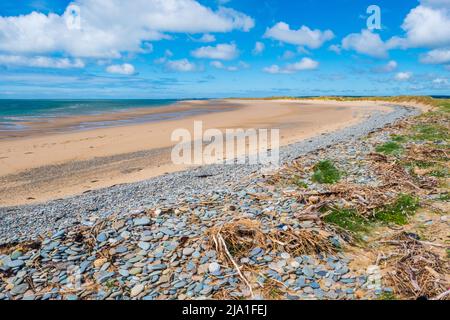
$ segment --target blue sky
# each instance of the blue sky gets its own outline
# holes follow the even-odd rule
[[[330,0],[326,1],[258,0],[76,0],[72,2],[64,0],[5,0],[0,2],[0,98],[196,98],[242,96],[303,95],[378,95],[423,94],[444,95],[450,93],[450,0]],[[367,30],[367,7],[377,5],[381,10],[381,29]]]

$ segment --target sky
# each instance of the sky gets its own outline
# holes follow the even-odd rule
[[[106,99],[255,97],[270,96],[368,95],[450,95],[450,0],[200,0],[1,0],[0,5],[0,98]]]

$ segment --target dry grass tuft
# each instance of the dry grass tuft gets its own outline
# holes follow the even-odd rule
[[[444,261],[436,254],[426,248],[427,247],[408,233],[401,232],[386,242],[395,247],[392,257],[387,263],[389,269],[388,278],[394,288],[396,294],[411,299],[416,299],[422,297],[429,299],[450,299],[449,295],[443,296],[450,284],[447,278],[450,272],[450,267],[448,261]]]
[[[218,239],[219,234],[223,239],[231,255],[236,258],[246,257],[254,247],[266,247],[266,238],[264,234],[261,230],[261,225],[259,221],[247,219],[240,219],[218,227],[214,227],[208,231],[208,235],[212,244],[219,253],[223,255],[223,251],[217,250],[220,246]]]
[[[281,246],[281,249],[293,256],[320,254],[333,254],[336,252],[336,248],[332,244],[329,239],[331,235],[327,231],[319,229],[298,229],[294,230],[290,229],[286,231],[276,231],[271,233],[271,240],[275,246]]]

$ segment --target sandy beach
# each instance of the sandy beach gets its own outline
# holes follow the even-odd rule
[[[84,193],[114,185],[135,182],[172,172],[183,170],[187,167],[173,165],[170,159],[171,147],[175,144],[171,140],[171,134],[175,129],[184,128],[192,131],[194,121],[203,121],[204,129],[215,128],[222,130],[240,128],[280,128],[281,145],[286,145],[312,137],[344,128],[360,122],[374,112],[389,112],[391,108],[380,103],[370,102],[345,102],[305,100],[209,100],[207,101],[186,101],[171,106],[152,109],[140,109],[119,113],[57,119],[28,124],[29,130],[13,133],[0,133],[0,206],[8,206],[38,203]],[[94,125],[102,121],[121,124],[110,127],[79,130],[83,126]],[[157,120],[150,116],[158,115]]]

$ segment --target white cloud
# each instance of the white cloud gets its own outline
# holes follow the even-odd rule
[[[275,74],[290,74],[306,70],[313,70],[318,68],[319,64],[320,63],[307,57],[303,58],[298,62],[281,67],[277,65],[273,65],[269,67],[264,68],[263,71],[268,73]]]
[[[346,50],[354,50],[359,53],[362,54],[377,58],[383,58],[387,57],[388,53],[389,45],[383,42],[379,35],[368,30],[364,29],[359,33],[354,33],[347,36],[342,40],[342,48]]]
[[[52,58],[40,56],[31,57],[15,55],[0,55],[0,65],[13,66],[27,67],[48,68],[61,69],[80,68],[84,68],[85,66],[84,62],[79,59],[57,58]]]
[[[265,49],[265,47],[264,43],[258,41],[258,42],[255,43],[255,46],[252,52],[255,55],[261,54]]]
[[[322,46],[324,42],[328,41],[334,38],[334,34],[331,30],[327,30],[323,31],[317,29],[312,31],[308,26],[303,26],[297,30],[291,30],[289,25],[283,22],[279,22],[271,28],[266,30],[264,37],[270,38],[291,44],[303,46],[306,46],[312,49],[316,49]]]
[[[187,59],[183,59],[179,60],[173,60],[167,61],[166,66],[169,70],[180,72],[192,72],[197,70],[197,66],[193,63],[192,63]]]
[[[133,65],[126,63],[125,64],[117,65],[111,65],[106,68],[106,71],[109,73],[114,74],[127,75],[131,75],[135,74],[135,68]]]
[[[231,60],[237,57],[239,54],[238,50],[235,44],[219,44],[215,46],[208,46],[199,48],[191,52],[192,56],[199,58],[203,58],[221,60]]]
[[[47,15],[36,12],[26,15],[7,17],[0,17],[0,51],[12,53],[27,53],[39,54],[61,52],[76,57],[113,58],[119,58],[122,52],[141,52],[143,41],[149,41],[170,38],[166,33],[190,33],[229,32],[233,30],[249,31],[254,25],[253,18],[230,8],[220,7],[216,12],[194,0],[135,0],[131,1],[113,0],[75,0],[72,4],[79,5],[81,14],[81,28],[67,28],[66,19],[70,16],[68,11],[61,15],[51,13]]]
[[[392,60],[390,61],[384,65],[378,68],[376,68],[376,71],[385,73],[389,73],[394,71],[398,68],[398,64],[396,61]]]
[[[437,49],[435,50],[429,51],[429,52],[421,56],[420,60],[422,63],[429,64],[442,64],[449,63],[450,61],[450,49]]]
[[[240,69],[246,69],[250,67],[248,64],[242,61],[241,60],[237,66],[228,66],[224,65],[221,61],[213,61],[209,64],[213,67],[217,69],[229,71],[237,71]]]
[[[340,45],[330,45],[328,49],[328,50],[337,53],[335,54],[340,54],[342,50]]]
[[[406,33],[406,45],[409,47],[436,47],[450,45],[450,16],[449,12],[450,6],[442,7],[438,4],[443,4],[446,2],[448,6],[448,1],[421,1],[424,3],[423,4],[411,10],[405,19],[402,26]]]
[[[197,42],[201,42],[205,43],[214,42],[216,41],[216,37],[214,35],[210,34],[203,34],[202,37],[196,40]]]
[[[432,81],[434,83],[432,84],[441,85],[445,85],[449,84],[449,83],[448,79],[444,78],[437,78]]]
[[[296,53],[292,51],[288,50],[286,50],[281,57],[284,60],[288,60],[293,59],[296,55]]]
[[[394,76],[395,80],[400,81],[407,81],[411,79],[413,75],[411,72],[399,72]]]

